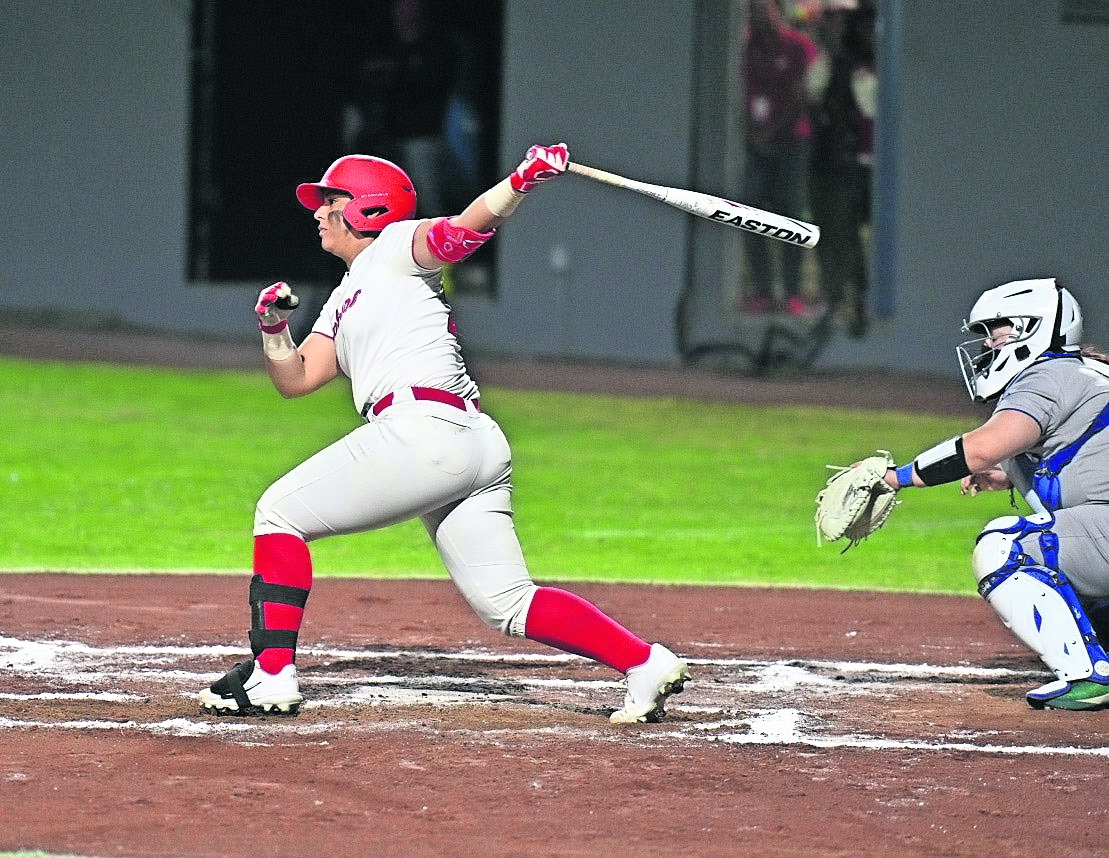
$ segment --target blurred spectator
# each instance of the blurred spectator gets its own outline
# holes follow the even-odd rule
[[[451,33],[456,69],[446,101],[442,132],[445,149],[445,164],[440,189],[446,211],[460,211],[488,185],[490,169],[488,153],[492,145],[491,131],[481,109],[482,98],[487,98],[492,82],[485,79],[486,67],[475,41],[459,28]]]
[[[870,196],[877,86],[874,52],[874,12],[854,0],[826,0],[822,31],[822,52],[812,67],[807,84],[812,126],[811,172],[809,179],[811,216],[823,231],[817,249],[822,292],[832,311],[848,314],[850,335],[861,338],[870,325],[868,261],[863,232],[870,219]]]
[[[805,83],[809,66],[818,54],[815,42],[786,23],[780,0],[751,0],[749,16],[744,36],[742,67],[745,111],[745,146],[743,200],[747,204],[789,216],[803,218],[807,201],[810,126],[806,110]],[[763,312],[777,308],[773,291],[775,283],[773,253],[780,253],[780,272],[785,308],[793,315],[810,316],[816,313],[805,301],[802,285],[802,265],[804,249],[774,242],[753,234],[745,235],[750,282],[744,307],[749,312]]]
[[[454,55],[455,44],[446,29],[433,15],[430,0],[390,0],[388,20],[379,23],[368,16],[358,44],[370,53],[353,67],[352,87],[343,112],[342,148],[346,151],[377,155],[402,165],[415,184],[419,203],[418,216],[431,216],[444,210],[441,191],[441,169],[445,148],[443,125],[457,65]]]
[[[819,45],[821,36],[820,30],[823,13],[824,0],[796,0],[789,4],[787,19],[793,27]]]

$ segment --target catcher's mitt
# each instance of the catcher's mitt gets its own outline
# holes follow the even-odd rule
[[[897,503],[896,490],[885,482],[886,471],[896,466],[889,452],[879,450],[877,455],[871,456],[850,467],[827,466],[836,470],[816,497],[817,509],[815,518],[818,546],[822,538],[832,543],[845,536],[849,541],[843,552],[857,544],[883,525]]]

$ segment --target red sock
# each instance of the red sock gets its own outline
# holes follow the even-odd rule
[[[539,587],[535,593],[526,619],[525,634],[527,638],[569,652],[584,656],[607,665],[623,673],[632,667],[643,664],[650,656],[650,645],[609,617],[591,603],[569,592],[549,587]]]
[[[312,566],[310,553],[305,542],[298,537],[289,534],[275,533],[255,537],[253,567],[254,573],[261,576],[267,584],[276,584],[310,590],[312,585]],[[264,625],[267,630],[299,630],[303,617],[303,609],[295,606],[266,601],[263,605]],[[270,647],[263,650],[257,656],[258,664],[269,673],[277,673],[295,659],[295,649]]]

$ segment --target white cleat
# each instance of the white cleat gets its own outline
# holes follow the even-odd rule
[[[238,663],[223,677],[199,693],[199,701],[202,709],[218,715],[256,715],[270,713],[295,716],[304,697],[299,692],[295,665],[289,664],[276,674],[267,673],[253,660]]]
[[[670,695],[681,693],[685,682],[691,679],[687,663],[676,656],[664,646],[656,643],[651,646],[651,652],[648,661],[627,671],[627,692],[623,708],[611,713],[610,722],[617,724],[627,724],[643,722],[657,723],[665,714],[665,702]]]

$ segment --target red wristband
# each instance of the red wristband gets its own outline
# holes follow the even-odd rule
[[[287,320],[282,319],[275,325],[267,325],[259,319],[259,327],[262,332],[266,334],[278,334],[285,330],[288,326]]]

